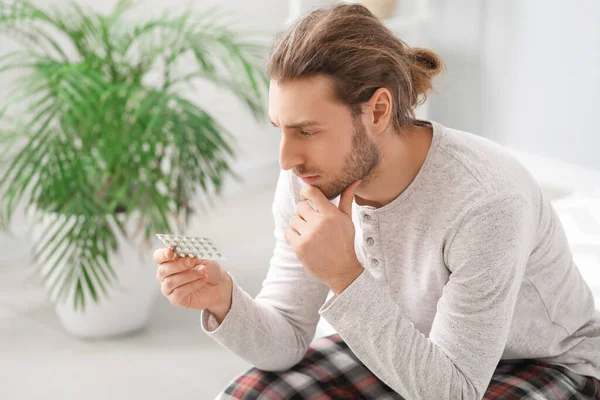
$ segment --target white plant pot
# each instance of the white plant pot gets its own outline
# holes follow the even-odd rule
[[[94,302],[85,284],[86,303],[84,311],[74,309],[74,301],[75,289],[70,291],[64,302],[56,302],[50,290],[52,280],[46,281],[46,290],[48,295],[54,303],[56,313],[65,330],[71,335],[81,338],[104,338],[128,333],[140,330],[146,326],[154,304],[160,294],[160,288],[156,281],[156,266],[153,261],[152,254],[155,249],[162,245],[158,242],[144,243],[141,239],[142,235],[138,235],[138,239],[130,240],[125,239],[116,229],[119,248],[117,253],[111,254],[109,260],[118,278],[111,285],[107,285],[108,296],[103,294],[99,287],[95,286],[99,295],[98,303]],[[55,214],[44,214],[41,222],[32,227],[32,238],[36,244],[42,233],[58,228],[61,217]],[[45,274],[54,263],[55,258],[40,262],[41,271]],[[127,226],[128,232],[133,232],[133,226]],[[64,261],[56,267],[64,269]]]

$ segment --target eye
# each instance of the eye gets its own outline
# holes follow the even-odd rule
[[[300,134],[303,136],[308,137],[314,135],[314,133],[305,131],[301,130],[303,131],[300,131]]]

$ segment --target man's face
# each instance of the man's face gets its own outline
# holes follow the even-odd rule
[[[320,189],[329,200],[339,196],[350,184],[359,179],[368,180],[379,162],[379,150],[369,137],[360,117],[353,118],[347,106],[336,101],[333,95],[332,84],[329,78],[322,76],[294,80],[280,85],[275,81],[271,80],[269,99],[269,112],[272,123],[282,130],[280,150],[280,167],[285,170],[292,169],[297,176],[304,178],[305,182]]]

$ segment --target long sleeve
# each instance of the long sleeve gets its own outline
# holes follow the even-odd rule
[[[282,172],[279,178],[272,208],[275,225],[275,247],[268,272],[259,294],[254,299],[241,288],[234,278],[231,309],[220,325],[208,312],[202,311],[202,329],[220,344],[255,366],[265,370],[284,370],[294,365],[302,359],[314,335],[319,318],[318,310],[326,300],[329,288],[315,278],[309,275],[285,239],[284,233],[289,225],[289,220],[295,213],[295,203],[291,194],[289,178],[287,172]]]
[[[323,305],[319,312],[338,332],[357,356],[375,375],[407,399],[481,399],[488,385],[505,347],[519,289],[535,235],[532,212],[525,199],[518,195],[492,195],[474,206],[468,212],[444,252],[450,277],[437,304],[437,310],[429,337],[418,331],[412,322],[405,317],[386,289],[367,269],[343,292]],[[402,265],[393,266],[401,269]]]

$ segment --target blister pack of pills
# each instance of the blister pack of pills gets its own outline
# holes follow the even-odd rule
[[[169,234],[155,234],[158,238],[165,246],[174,250],[176,256],[183,257],[198,257],[201,259],[209,259],[222,260],[224,258],[211,239],[207,238]]]

